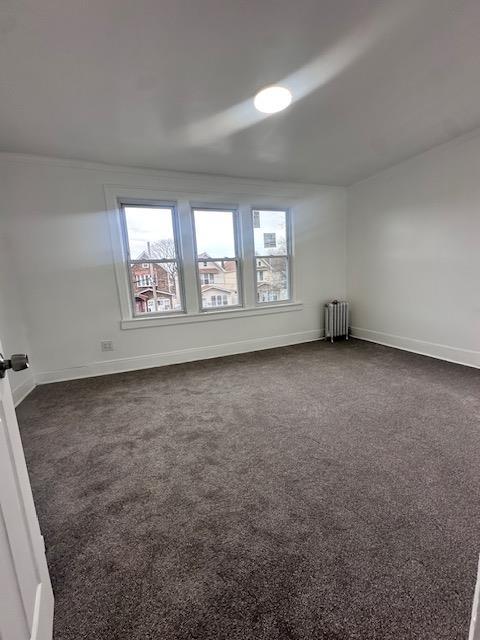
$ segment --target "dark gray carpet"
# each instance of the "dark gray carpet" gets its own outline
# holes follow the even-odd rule
[[[226,358],[38,387],[19,407],[18,414],[56,597],[56,640],[170,640],[377,639],[466,640],[480,546],[480,374],[476,370],[357,341],[332,345],[320,342]]]

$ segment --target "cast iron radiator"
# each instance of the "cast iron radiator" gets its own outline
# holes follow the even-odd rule
[[[335,300],[330,303],[325,304],[325,337],[330,339],[332,343],[335,337],[345,336],[348,340],[349,324],[349,303],[346,301],[339,301]]]

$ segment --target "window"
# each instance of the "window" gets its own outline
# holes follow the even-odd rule
[[[226,294],[222,294],[224,295],[212,295],[210,298],[210,305],[208,305],[207,299],[203,298],[202,297],[202,302],[204,306],[209,306],[213,307],[222,306],[228,306],[229,304],[228,295]]]
[[[267,291],[265,292],[257,292],[257,301],[263,303],[274,302],[278,301],[278,294],[275,293],[271,291]]]
[[[204,273],[200,272],[200,280],[202,285],[206,285],[213,284],[214,282],[214,274],[212,273]]]
[[[237,212],[233,210],[204,209],[193,208],[194,222],[197,274],[201,295],[201,311],[215,307],[234,307],[242,305],[240,285],[240,263],[237,245]],[[202,271],[207,267],[215,270],[215,274]],[[218,293],[211,290],[212,285],[216,289]],[[210,287],[210,291],[205,291],[206,287]],[[209,296],[202,295],[210,292]]]
[[[252,210],[256,274],[255,284],[256,288],[256,301],[261,304],[272,302],[287,301],[291,299],[290,272],[291,261],[289,219],[289,212],[285,210],[265,210]]]
[[[228,318],[292,312],[302,309],[302,302],[294,301],[292,272],[295,264],[292,251],[293,237],[291,233],[293,214],[287,207],[287,197],[281,195],[262,205],[248,200],[248,196],[238,196],[239,204],[232,203],[232,194],[220,193],[209,196],[196,190],[196,184],[178,193],[173,183],[171,190],[140,188],[105,186],[105,192],[112,243],[113,262],[119,297],[122,329],[135,329],[148,326],[164,326],[221,319],[226,322]],[[183,247],[188,264],[183,263]]]
[[[160,314],[183,310],[183,296],[182,292],[180,264],[177,246],[176,215],[174,206],[160,205],[132,205],[124,204],[122,208],[130,283],[132,307],[135,317],[153,313]]]
[[[141,287],[151,287],[155,280],[155,284],[157,279],[150,274],[141,273],[139,276],[135,276],[135,280],[134,281],[136,286]],[[149,265],[146,266],[149,267]]]

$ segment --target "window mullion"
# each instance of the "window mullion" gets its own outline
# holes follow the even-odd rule
[[[209,256],[207,261],[210,262],[234,262],[232,261],[238,262],[240,258],[236,257],[211,257]],[[196,260],[198,264],[199,263],[205,262],[205,258],[198,258],[198,256]]]
[[[257,254],[256,257],[259,258],[267,258],[284,257],[288,257],[291,255],[288,253],[279,254],[281,253],[276,253],[274,254]]]
[[[184,294],[185,298],[185,309],[187,313],[198,313],[199,308],[198,299],[198,292],[196,276],[195,252],[193,242],[193,221],[191,215],[189,202],[184,200],[180,200],[177,205],[180,241],[182,249],[183,263]]]
[[[131,259],[128,261],[132,264],[161,264],[168,263],[177,262],[177,258],[168,258],[162,259],[158,258],[160,259]]]
[[[252,219],[250,207],[248,204],[242,203],[239,208],[240,229],[242,244],[241,248],[243,261],[242,264],[243,289],[244,297],[244,303],[246,307],[251,307],[255,306],[255,292],[254,279],[255,275],[254,262],[254,241]]]

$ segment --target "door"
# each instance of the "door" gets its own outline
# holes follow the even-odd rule
[[[53,624],[53,595],[45,556],[44,545],[37,518],[32,495],[10,387],[7,377],[0,377],[0,636],[1,640],[51,640]],[[0,375],[4,375],[4,365],[9,366],[12,362],[15,369],[23,368],[18,360],[6,361],[0,358]]]

